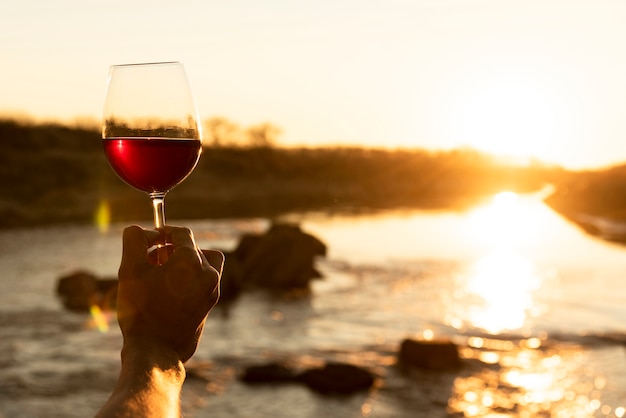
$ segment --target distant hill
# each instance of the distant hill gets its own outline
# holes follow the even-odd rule
[[[575,183],[576,175],[558,168],[539,165],[520,167],[503,164],[489,156],[470,150],[435,152],[420,150],[391,150],[360,148],[301,148],[217,146],[205,149],[195,172],[168,195],[166,207],[169,219],[269,216],[296,211],[354,211],[404,207],[411,208],[455,208],[466,207],[502,190],[523,191],[539,190],[545,183],[562,184]],[[103,155],[99,131],[52,124],[37,125],[5,120],[0,122],[0,138],[3,148],[0,158],[0,228],[53,223],[91,223],[98,207],[105,202],[110,209],[111,221],[130,221],[151,219],[151,209],[146,195],[125,185],[111,170]]]

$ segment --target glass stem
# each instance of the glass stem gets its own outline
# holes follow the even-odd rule
[[[165,193],[152,192],[154,193],[150,193],[150,197],[152,202],[154,215],[154,223],[156,229],[162,229],[165,225],[165,218],[164,203]]]
[[[154,193],[150,193],[150,197],[152,202],[153,207],[155,228],[161,230],[161,239],[156,243],[156,247],[152,253],[150,262],[157,265],[163,265],[168,259],[171,254],[172,246],[167,244],[165,233],[162,229],[165,225],[165,220],[164,203],[165,193]]]

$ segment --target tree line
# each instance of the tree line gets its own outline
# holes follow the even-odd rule
[[[449,209],[467,207],[500,191],[507,190],[522,192],[536,190],[547,184],[576,184],[576,174],[559,168],[540,164],[525,166],[508,165],[491,156],[469,149],[442,151],[415,149],[394,150],[354,147],[290,148],[279,147],[280,128],[268,122],[245,128],[224,118],[213,118],[204,122],[205,136],[203,155],[191,176],[169,194],[167,208],[169,219],[264,216],[271,217],[294,211],[357,211],[396,208],[420,208]],[[113,221],[135,221],[152,217],[145,194],[129,187],[114,175],[103,155],[100,133],[96,127],[25,123],[12,120],[0,120],[0,139],[4,147],[0,157],[0,228],[62,222],[91,222],[97,207],[107,203]]]

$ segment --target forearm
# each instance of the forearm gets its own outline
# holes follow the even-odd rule
[[[117,384],[111,396],[97,416],[101,418],[108,417],[180,417],[180,395],[185,376],[185,369],[174,353],[147,344],[137,343],[125,344],[122,353],[122,368]]]

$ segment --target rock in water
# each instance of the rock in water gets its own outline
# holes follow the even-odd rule
[[[268,364],[247,366],[240,378],[240,380],[250,384],[263,383],[276,383],[293,382],[296,377],[296,372],[292,369],[280,363],[270,363]]]
[[[398,356],[400,365],[416,367],[422,369],[438,371],[455,370],[461,367],[461,359],[459,355],[457,346],[453,342],[445,340],[436,340],[438,341],[405,339],[401,344],[400,350]]]
[[[82,271],[78,271],[59,278],[57,285],[57,294],[60,298],[62,303],[66,309],[79,312],[88,312],[91,306],[96,303],[96,298],[98,286],[97,279],[93,274]]]
[[[316,257],[326,255],[326,245],[315,237],[302,231],[298,225],[282,223],[274,223],[265,234],[247,234],[242,237],[236,249],[230,253],[225,253],[226,258],[222,280],[222,294],[225,300],[235,297],[241,291],[252,288],[279,291],[289,291],[309,288],[309,281],[322,276],[315,268],[314,264]]]
[[[375,383],[375,376],[367,370],[358,366],[344,363],[328,363],[324,367],[305,371],[299,376],[299,380],[304,383],[311,389],[319,393],[324,394],[348,395],[357,392],[367,390]]]
[[[316,238],[301,231],[300,226],[285,224],[275,224],[249,249],[244,261],[243,274],[247,282],[259,287],[281,290],[307,287],[311,279],[319,277],[313,266],[316,255],[326,255],[326,246]]]
[[[56,291],[64,307],[69,310],[77,312],[89,312],[91,306],[97,305],[103,310],[114,310],[116,305],[117,289],[117,279],[110,278],[100,279],[93,274],[85,271],[77,271],[61,277],[57,280],[57,287]]]

